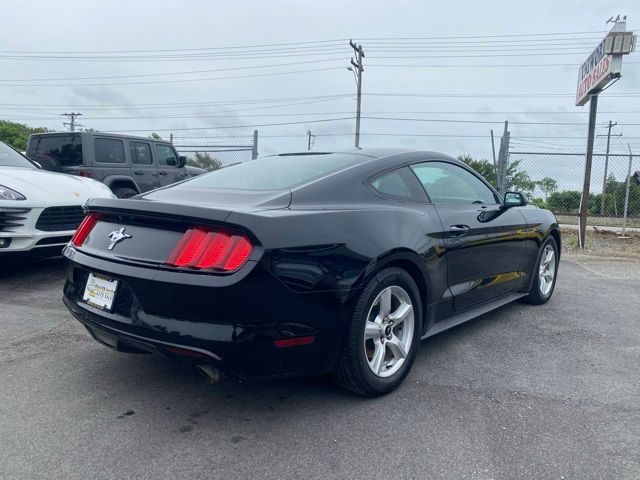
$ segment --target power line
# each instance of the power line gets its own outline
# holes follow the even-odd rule
[[[391,117],[379,117],[365,116],[364,119],[374,120],[397,121],[410,121],[421,122],[444,123],[460,123],[483,124],[503,124],[503,121],[495,121],[475,120],[471,119],[467,120],[437,119],[405,118]],[[585,123],[548,122],[529,122],[509,121],[513,124],[528,125],[543,125],[566,126],[586,126]],[[634,124],[626,124],[630,126]]]
[[[570,32],[539,33],[523,34],[497,34],[485,35],[463,36],[437,36],[415,37],[357,37],[357,40],[362,41],[379,40],[383,39],[388,40],[404,41],[411,40],[434,39],[467,39],[490,38],[501,38],[524,37],[539,37],[555,35],[576,35],[599,34],[606,34],[606,31],[597,30],[595,31]]]
[[[232,71],[261,68],[266,68],[314,63],[324,63],[334,61],[343,61],[342,56],[337,58],[284,63],[225,68],[200,70],[195,70],[179,72],[154,73],[142,74],[121,75],[109,76],[75,77],[41,78],[0,79],[0,82],[12,82],[55,81],[95,80],[100,79],[138,78],[143,77],[181,75],[207,73],[211,73],[223,71]]]
[[[349,39],[344,38],[339,39],[333,39],[262,44],[207,47],[168,49],[124,50],[89,50],[79,51],[65,50],[61,51],[49,50],[32,51],[18,50],[0,50],[1,54],[11,53],[18,54],[87,54],[142,53],[176,52],[193,51],[213,51],[247,49],[256,49],[284,47],[297,47],[313,45],[332,44],[341,45]],[[518,38],[522,41],[527,37],[536,37],[536,41],[540,41],[543,37],[606,34],[606,31],[585,31],[583,32],[566,32],[519,34],[503,34],[460,36],[438,36],[416,37],[354,37],[359,41],[366,42],[396,42],[419,41],[447,41],[463,39],[481,41],[485,39],[493,39],[492,41],[500,41],[496,39]]]
[[[199,118],[236,118],[238,114],[218,114],[221,112],[199,112],[183,115],[164,115],[156,116],[152,115],[134,116],[118,116],[96,117],[98,116],[85,117],[86,120],[124,120],[147,119]],[[503,121],[490,121],[470,119],[459,120],[457,119],[431,119],[415,118],[363,116],[364,119],[377,120],[395,120],[452,123],[491,124],[503,124]],[[297,116],[320,115],[348,115],[352,113],[351,111],[338,111],[336,112],[299,112],[252,114],[243,114],[242,117],[278,117]],[[510,123],[524,125],[543,125],[566,126],[585,126],[585,123],[560,122],[518,121],[510,121]],[[12,116],[12,118],[29,119],[50,119],[53,117],[37,116]],[[418,114],[423,113],[427,114],[433,112],[377,112],[379,113],[394,114],[413,113]],[[636,123],[627,123],[624,125],[640,125]],[[481,112],[472,112],[475,113],[485,115]]]
[[[86,110],[99,109],[137,109],[202,107],[209,106],[227,106],[264,104],[269,107],[268,103],[278,103],[292,101],[316,100],[321,101],[353,97],[352,92],[334,95],[299,97],[236,100],[199,102],[150,103],[132,104],[33,104],[5,103],[0,104],[0,108],[5,107],[27,108],[32,107],[43,107],[47,108],[54,107],[81,108]],[[436,97],[454,97],[466,98],[473,97],[496,98],[533,98],[556,97],[574,97],[574,93],[454,93],[450,92],[422,93],[363,92],[363,96],[390,97],[406,97],[410,98],[419,97],[431,98]],[[607,96],[628,97],[635,97],[640,96],[640,92],[611,92]],[[537,112],[517,112],[505,111],[503,112],[465,112],[463,113],[496,114],[513,114],[517,113],[532,114]],[[639,113],[636,111],[609,111],[601,113]],[[560,114],[569,113],[579,114],[584,112],[543,112]],[[423,113],[448,113],[455,114],[464,112],[430,112]],[[417,112],[405,112],[409,113],[419,113]]]
[[[524,98],[557,97],[575,97],[574,93],[529,93],[448,93],[444,92],[422,93],[401,93],[379,92],[373,93],[363,93],[363,95],[369,96],[392,97],[452,97],[467,98],[472,97],[495,98]],[[640,92],[612,92],[607,96],[633,97],[640,96]]]
[[[136,82],[116,82],[94,83],[83,83],[82,86],[88,86],[143,85],[192,82],[248,78],[263,77],[315,72],[343,69],[341,67],[328,67],[326,68],[296,70],[281,72],[277,72],[261,73],[245,75],[239,75],[220,77],[216,77],[189,79],[161,80]],[[4,83],[1,87],[59,87],[78,86],[75,84],[14,84]]]
[[[564,63],[542,64],[476,64],[472,65],[452,64],[377,64],[368,64],[369,67],[389,67],[432,68],[496,68],[500,67],[513,68],[531,67],[535,68],[544,67],[576,67],[576,63]],[[628,61],[630,62],[625,62],[625,66],[632,64],[639,64],[640,62]]]
[[[104,54],[109,53],[135,53],[158,52],[178,52],[187,51],[210,50],[217,50],[238,49],[253,48],[274,47],[294,45],[304,45],[333,43],[341,45],[348,39],[334,39],[332,40],[326,40],[304,41],[292,43],[283,43],[263,44],[239,46],[209,47],[170,49],[133,50],[89,51],[21,51],[1,50],[0,53],[44,53],[42,54],[59,53],[90,54],[100,53]]]
[[[355,119],[354,115],[349,117],[308,120],[306,121],[288,122],[272,123],[249,125],[225,125],[219,126],[197,127],[173,128],[161,128],[129,129],[123,130],[119,129],[115,130],[110,130],[108,131],[121,132],[125,133],[128,132],[156,131],[156,132],[165,131],[178,131],[201,130],[234,129],[232,128],[251,128],[262,127],[305,124],[316,123],[322,123],[335,121],[350,120]]]
[[[178,108],[187,107],[210,106],[247,105],[277,103],[295,101],[318,100],[329,100],[339,98],[353,97],[351,93],[314,96],[295,97],[252,99],[240,100],[227,100],[202,102],[184,102],[162,103],[140,103],[135,105],[127,104],[94,104],[76,105],[72,108],[92,109],[92,107],[127,109],[126,108],[144,109],[149,108]],[[27,107],[70,107],[70,104],[27,104],[5,103],[0,105],[5,105],[18,107],[22,108]]]

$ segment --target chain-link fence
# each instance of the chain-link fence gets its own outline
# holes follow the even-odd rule
[[[534,152],[509,152],[508,189],[524,191],[534,204],[549,209],[555,213],[561,223],[577,224],[584,178],[586,154]],[[603,154],[593,154],[588,210],[589,214],[589,225],[610,226],[621,226],[623,221],[630,155],[612,154],[607,157]],[[640,186],[638,178],[634,175],[640,168],[640,158],[635,156],[631,158],[631,174],[628,199],[627,226],[640,228]]]
[[[258,140],[258,131],[246,134],[187,136],[172,136],[172,142],[179,153],[187,157],[189,165],[211,170],[251,160],[257,158]]]

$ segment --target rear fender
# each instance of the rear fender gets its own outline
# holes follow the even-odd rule
[[[361,291],[376,274],[386,268],[393,267],[401,268],[411,275],[417,286],[420,294],[423,313],[422,323],[426,322],[426,306],[433,301],[436,296],[432,280],[429,274],[429,270],[423,256],[409,249],[404,248],[400,248],[389,251],[370,262],[362,273],[358,280],[351,289],[349,303],[355,304]]]

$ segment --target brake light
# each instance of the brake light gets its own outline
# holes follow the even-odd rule
[[[170,266],[199,269],[209,269],[227,271],[232,271],[241,267],[250,256],[253,246],[247,237],[243,235],[222,231],[213,231],[200,228],[193,228],[186,231],[176,246],[166,262]]]
[[[82,245],[93,228],[94,228],[100,217],[98,214],[88,214],[83,220],[72,237],[71,241],[74,245],[78,247]]]
[[[80,170],[79,172],[78,170],[78,175],[82,177],[88,178],[92,178],[92,172],[87,170]]]

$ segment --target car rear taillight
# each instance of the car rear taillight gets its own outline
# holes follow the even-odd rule
[[[166,262],[169,266],[199,269],[209,269],[225,271],[233,271],[241,267],[250,256],[253,246],[247,237],[243,235],[224,231],[214,231],[201,228],[193,228],[186,231],[176,246]]]
[[[88,170],[80,170],[77,172],[79,176],[87,178],[92,178],[92,172]]]
[[[86,216],[81,223],[77,229],[71,240],[72,244],[76,246],[82,246],[82,245],[91,231],[93,229],[100,218],[100,215],[92,213]]]

